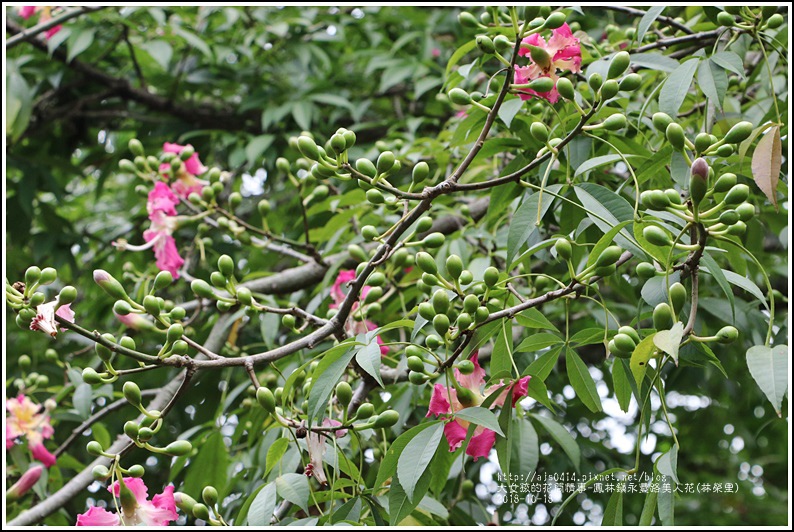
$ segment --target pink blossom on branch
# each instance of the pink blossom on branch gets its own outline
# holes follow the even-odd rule
[[[20,6],[18,9],[18,13],[20,17],[26,20],[30,19],[36,12],[40,12],[40,13],[37,23],[41,24],[46,22],[52,18],[51,11],[54,6]],[[56,25],[45,32],[46,39],[48,40],[59,31],[62,29],[62,25]]]
[[[171,188],[179,197],[186,198],[193,192],[200,193],[203,186],[208,185],[207,181],[195,178],[207,171],[207,167],[201,163],[198,153],[194,152],[183,164],[184,171],[178,172],[176,176],[171,175],[172,170],[170,164],[161,164],[160,171],[170,177],[178,178],[172,183]],[[187,148],[193,149],[192,145],[182,145],[166,142],[163,146],[163,152],[168,153],[173,153],[179,155]]]
[[[121,499],[122,513],[112,513],[96,506],[90,508],[84,513],[77,516],[76,526],[159,526],[166,526],[178,518],[174,496],[174,486],[170,485],[165,488],[162,494],[155,495],[151,501],[148,500],[148,490],[142,479],[124,476],[123,481],[124,485],[132,497],[125,496],[118,481],[114,482],[108,489],[114,496]]]
[[[355,279],[356,275],[354,270],[340,270],[334,283],[331,289],[331,297],[334,302],[328,305],[331,310],[339,307],[346,297],[346,293],[343,289],[347,284]],[[345,327],[347,333],[354,336],[360,334],[365,334],[378,328],[378,325],[369,320],[356,321],[353,316],[359,307],[359,303],[355,302],[352,308]],[[376,340],[380,347],[381,355],[386,355],[389,351],[388,347],[384,346],[382,340],[379,335]],[[372,287],[364,286],[359,297],[363,299]]]
[[[427,415],[446,416],[472,406],[480,406],[486,398],[501,388],[501,392],[491,404],[490,409],[503,406],[509,394],[512,408],[520,398],[526,395],[530,376],[523,377],[506,386],[503,380],[483,390],[485,383],[485,370],[478,364],[478,351],[474,351],[470,359],[474,365],[474,371],[468,375],[464,375],[456,367],[454,374],[458,387],[471,397],[465,400],[459,399],[456,387],[447,387],[441,384],[435,384],[431,397]],[[496,432],[481,426],[476,426],[465,452],[474,458],[487,457],[496,440]],[[444,433],[452,452],[462,445],[465,440],[469,427],[469,422],[453,419],[445,424]]]
[[[37,315],[31,320],[30,329],[34,331],[41,331],[52,337],[56,337],[58,332],[58,326],[55,315],[73,323],[75,318],[75,313],[70,309],[70,304],[62,305],[56,309],[57,300],[37,306]],[[61,328],[62,332],[67,329]]]
[[[564,23],[562,26],[552,31],[552,35],[548,42],[539,34],[534,34],[524,39],[518,54],[529,58],[529,65],[516,68],[514,78],[515,84],[525,84],[543,77],[550,77],[555,83],[559,78],[558,71],[570,71],[576,73],[581,72],[581,51],[579,38],[574,37],[568,25]],[[550,92],[540,93],[528,88],[521,88],[519,94],[520,99],[527,100],[533,97],[541,97],[552,103],[556,103],[560,97],[555,87]],[[538,52],[533,56],[532,51],[534,47]]]
[[[51,467],[56,461],[56,457],[48,451],[44,445],[42,440],[52,438],[54,430],[50,423],[50,418],[46,411],[41,406],[34,403],[27,397],[21,394],[16,398],[6,400],[6,409],[8,414],[6,418],[6,449],[10,449],[15,445],[18,438],[25,437],[33,458],[40,461],[47,467]]]

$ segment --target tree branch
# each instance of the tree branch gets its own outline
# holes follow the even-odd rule
[[[673,18],[668,16],[660,15],[656,19],[665,24],[688,34],[694,34],[693,30],[686,26],[678,22]],[[638,9],[622,6],[608,6],[606,5],[601,8],[608,10],[624,13],[636,17],[641,17],[645,16],[646,12]]]
[[[63,23],[84,14],[94,12],[105,8],[108,6],[84,7],[79,7],[73,10],[69,10],[46,21],[27,29],[20,28],[14,35],[6,40],[6,52],[12,48],[22,43],[30,40],[38,35]]]

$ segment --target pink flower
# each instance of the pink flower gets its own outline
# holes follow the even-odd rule
[[[153,322],[139,314],[135,313],[131,313],[126,315],[122,315],[114,313],[114,316],[123,324],[127,327],[135,330],[154,331],[159,331],[159,329],[155,326]]]
[[[559,76],[556,71],[570,70],[575,73],[581,72],[581,51],[578,38],[574,37],[568,25],[564,23],[560,28],[554,29],[548,43],[538,34],[534,34],[524,39],[518,54],[522,56],[529,56],[530,65],[523,67],[516,67],[514,79],[515,84],[525,84],[542,77],[550,77],[555,83]],[[527,100],[534,96],[546,99],[551,103],[556,103],[560,97],[555,87],[547,93],[540,93],[528,88],[523,88],[519,94],[520,99]],[[531,56],[531,50],[534,46],[542,51],[535,56],[545,58],[534,61]]]
[[[39,480],[44,469],[42,466],[36,465],[31,467],[21,476],[19,480],[6,491],[6,501],[12,501],[17,500],[30,490]]]
[[[340,270],[336,279],[331,289],[331,296],[334,302],[328,305],[331,310],[339,307],[346,297],[346,292],[341,289],[355,279],[356,275],[354,270]],[[353,306],[346,324],[346,329],[347,333],[354,336],[360,334],[365,334],[370,331],[377,329],[378,325],[368,320],[357,321],[352,317],[360,305],[357,301]],[[381,355],[386,355],[390,350],[383,345],[383,340],[379,336],[375,339],[380,346]],[[364,298],[372,287],[366,286],[361,291],[360,298]]]
[[[325,433],[319,433],[310,429],[307,435],[307,448],[309,453],[310,461],[303,473],[307,476],[314,476],[322,486],[327,485],[327,478],[325,475],[322,462],[326,449],[325,445],[326,437]],[[336,420],[325,418],[320,427],[329,427],[340,426],[343,424]],[[347,430],[345,429],[334,431],[334,436],[338,438],[346,436]]]
[[[27,20],[31,18],[35,13],[40,12],[37,24],[45,23],[52,18],[51,10],[53,6],[20,6],[18,9],[18,13],[23,19]],[[45,36],[48,40],[59,31],[62,29],[62,25],[57,25],[45,31]]]
[[[19,6],[18,11],[19,16],[26,20],[32,17],[35,13],[37,9],[37,6]]]
[[[58,332],[58,325],[55,319],[55,315],[73,323],[75,316],[74,312],[70,309],[70,304],[59,306],[56,311],[57,300],[37,306],[37,315],[31,320],[30,329],[36,331],[41,331],[55,338]],[[67,329],[61,328],[62,332]]]
[[[49,452],[43,444],[43,440],[51,438],[55,432],[50,423],[50,418],[46,411],[39,412],[43,409],[21,393],[17,398],[7,400],[6,409],[9,414],[6,418],[6,448],[9,449],[15,445],[17,438],[24,436],[27,440],[28,446],[34,459],[41,461],[47,467],[51,467],[56,461],[56,457]]]
[[[183,162],[184,171],[180,172],[176,175],[177,179],[172,185],[172,189],[179,197],[186,198],[193,192],[200,193],[202,188],[209,183],[204,180],[197,179],[196,176],[203,174],[207,171],[207,167],[200,162],[198,154],[194,152],[187,160]],[[178,144],[165,142],[163,146],[163,151],[167,153],[173,153],[180,155],[185,148],[193,149],[192,145],[187,145],[183,146]],[[170,180],[171,176],[171,166],[168,164],[161,164],[160,169],[161,173],[165,174]]]
[[[474,365],[474,371],[468,375],[464,375],[456,368],[454,373],[458,388],[435,384],[431,397],[426,417],[453,414],[467,407],[478,406],[489,396],[500,388],[504,388],[489,408],[502,407],[510,393],[512,408],[521,397],[526,396],[529,376],[521,378],[506,387],[503,380],[480,392],[485,383],[485,370],[478,364],[478,351],[474,351],[470,359]],[[480,457],[487,457],[496,440],[496,432],[477,425],[465,453],[477,460]],[[460,447],[465,440],[469,425],[466,421],[453,419],[445,424],[444,431],[451,452]],[[466,398],[458,397],[459,392],[467,394]]]
[[[168,526],[169,522],[174,521],[178,518],[173,494],[174,490],[173,485],[167,486],[162,493],[154,496],[152,501],[148,501],[148,489],[140,478],[123,477],[124,491],[117,480],[108,489],[114,496],[121,499],[122,513],[112,513],[95,506],[90,508],[84,513],[77,516],[76,526],[158,526]]]
[[[140,251],[153,248],[158,268],[164,271],[169,271],[175,279],[180,277],[178,271],[184,263],[177,249],[175,240],[171,234],[177,229],[177,212],[175,208],[179,201],[177,197],[165,183],[157,182],[148,197],[147,206],[151,223],[150,228],[143,232],[143,236],[147,244],[136,246],[130,245],[124,241],[112,242],[115,247],[124,250]]]

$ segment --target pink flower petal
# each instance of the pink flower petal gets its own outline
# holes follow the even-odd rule
[[[33,16],[36,11],[36,6],[19,6],[18,13],[20,17],[26,20]]]
[[[33,458],[40,461],[44,466],[48,468],[55,464],[56,458],[53,454],[49,452],[43,444],[39,444],[30,446],[31,453]]]
[[[451,409],[449,400],[450,396],[456,397],[456,391],[453,389],[449,389],[441,384],[436,384],[433,389],[426,418],[432,415],[438,415],[451,413]]]
[[[453,420],[445,424],[444,431],[449,447],[450,452],[453,452],[461,446],[466,437],[467,430],[456,421]]]
[[[163,213],[168,216],[175,216],[177,213],[175,206],[179,203],[179,199],[172,191],[167,184],[160,182],[156,182],[153,190],[149,192],[147,203],[147,210],[151,218],[158,211]]]
[[[93,506],[86,512],[77,516],[76,526],[88,526],[105,527],[120,526],[120,519],[117,514],[109,512],[102,508],[95,506]]]
[[[151,505],[157,510],[146,509],[148,516],[150,526],[167,526],[170,521],[175,521],[178,517],[174,497],[174,485],[167,485],[162,494],[158,494],[153,497]]]
[[[496,434],[493,430],[477,427],[469,443],[465,452],[467,455],[472,456],[475,462],[480,457],[487,457],[494,445],[496,440]]]
[[[197,153],[195,153],[186,161],[184,161],[185,168],[187,172],[195,176],[203,174],[208,169],[201,162]]]
[[[62,29],[63,25],[56,25],[45,32],[45,38],[48,40]]]
[[[125,477],[123,479],[126,486],[133,494],[138,504],[140,504],[147,501],[148,497],[148,489],[141,478]],[[120,485],[119,481],[116,481],[107,488],[114,496],[119,497],[120,495]]]
[[[478,350],[475,350],[469,359],[473,362],[475,369],[470,375],[464,375],[456,368],[454,371],[455,377],[460,385],[473,391],[479,393],[480,389],[485,384],[485,370],[478,364]]]
[[[532,376],[526,376],[517,380],[512,387],[512,406],[515,407],[516,402],[523,397],[527,396],[528,387],[528,383],[531,377]]]

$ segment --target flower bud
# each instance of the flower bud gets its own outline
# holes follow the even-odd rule
[[[321,158],[319,148],[313,139],[302,134],[297,140],[297,147],[301,154],[309,160],[316,161]]]
[[[732,27],[735,25],[735,21],[734,16],[724,11],[722,11],[717,14],[717,22],[722,26],[728,27]]]
[[[755,207],[751,204],[746,202],[739,205],[735,210],[739,216],[741,221],[745,222],[751,219],[755,214]]]
[[[593,92],[598,92],[603,84],[603,77],[597,72],[590,75],[588,79],[588,84]]]
[[[674,315],[678,316],[683,308],[687,297],[687,292],[685,287],[680,282],[676,282],[670,286],[669,291],[670,300],[671,302]]]
[[[530,127],[530,132],[533,138],[538,141],[542,143],[547,142],[549,136],[549,132],[547,127],[543,123],[539,122],[533,122]]]
[[[643,236],[651,244],[659,246],[668,246],[672,245],[672,241],[670,235],[663,229],[657,226],[650,225],[643,228]]]
[[[26,285],[31,286],[39,281],[41,277],[41,269],[36,266],[30,266],[26,271],[24,276]]]
[[[429,378],[423,373],[418,372],[414,371],[410,371],[408,376],[411,383],[416,385],[420,385],[425,383]]]
[[[495,46],[492,40],[488,36],[484,35],[480,35],[476,37],[476,44],[479,50],[486,54],[491,54],[495,53]]]
[[[82,378],[84,382],[91,385],[98,384],[102,383],[102,379],[100,375],[91,367],[83,368],[82,374]]]
[[[33,307],[37,307],[44,303],[46,296],[41,292],[35,292],[30,296],[29,300],[29,304]]]
[[[431,320],[435,317],[436,313],[432,304],[428,302],[424,302],[419,304],[418,311],[420,316],[427,320]]]
[[[501,34],[494,37],[493,42],[497,50],[501,52],[507,51],[508,49],[512,48],[513,45],[508,38],[504,35]]]
[[[749,196],[750,191],[748,186],[743,184],[739,184],[734,186],[726,195],[724,199],[725,204],[730,205],[737,205],[746,201]]]
[[[784,23],[784,19],[782,15],[778,13],[774,13],[768,20],[767,23],[767,27],[771,29],[775,29],[779,27]],[[776,7],[775,5],[771,7]]]
[[[539,93],[545,93],[549,92],[554,89],[555,83],[553,79],[549,77],[543,76],[529,82],[529,88]]]
[[[210,514],[209,510],[206,505],[200,503],[196,503],[192,509],[192,514],[196,519],[200,519],[204,521],[210,521]]]
[[[275,408],[276,404],[274,395],[268,388],[264,387],[259,387],[256,392],[256,398],[259,403],[265,410],[271,414],[275,412]]]
[[[206,486],[202,491],[202,498],[205,504],[210,507],[214,507],[218,501],[218,493],[216,489],[212,486]]]
[[[530,51],[530,56],[533,62],[541,67],[545,69],[551,66],[551,57],[547,51],[544,48],[536,46],[530,45],[528,47]]]
[[[371,161],[367,159],[361,158],[356,161],[355,165],[358,172],[368,177],[373,178],[377,175],[377,170],[375,166]]]
[[[129,300],[129,297],[120,283],[105,270],[98,269],[93,272],[94,281],[109,295],[116,300]]]
[[[182,492],[174,492],[173,495],[176,506],[185,513],[192,515],[193,513],[193,509],[197,503],[197,501],[188,495]]]
[[[131,381],[126,381],[123,386],[123,395],[133,406],[137,406],[141,404],[142,399],[140,390],[138,386],[135,382]]]
[[[378,415],[375,420],[373,424],[373,428],[387,428],[393,426],[398,422],[400,417],[398,412],[394,410],[386,410]]]
[[[107,347],[99,343],[95,343],[95,351],[97,355],[101,360],[106,362],[109,361],[113,354],[113,352]],[[110,342],[115,343],[115,339],[112,334],[106,333],[101,335],[104,339]]]
[[[463,307],[465,312],[469,314],[474,314],[479,306],[479,299],[476,295],[472,294],[468,294],[463,301]]]
[[[717,337],[717,341],[722,344],[728,344],[734,342],[738,337],[739,332],[736,327],[730,326],[726,326],[720,329],[716,335]]]
[[[434,334],[431,334],[426,337],[425,344],[429,350],[434,350],[440,347],[443,343],[440,337]]]
[[[638,334],[635,329],[629,326],[623,326],[618,329],[618,333],[621,334],[627,335],[634,341],[635,345],[640,343],[640,338]]]
[[[448,257],[446,261],[446,268],[449,275],[454,279],[458,279],[462,273],[463,269],[463,264],[461,258],[457,255],[452,254]]]
[[[341,406],[346,407],[349,405],[352,400],[353,392],[351,387],[349,383],[344,381],[338,383],[335,389],[335,393],[338,401]]]
[[[234,274],[234,269],[235,267],[233,259],[228,255],[223,254],[218,260],[218,269],[223,276],[227,278],[231,278]]]
[[[371,287],[364,298],[364,304],[368,304],[373,303],[382,297],[383,293],[382,288],[378,287]]]
[[[481,26],[480,25],[475,16],[469,12],[463,11],[458,16],[458,20],[461,25],[465,27],[469,27],[473,28]]]
[[[625,128],[627,125],[627,120],[624,114],[613,114],[603,121],[603,125],[606,130],[612,131],[616,131]]]
[[[48,267],[41,270],[41,274],[39,282],[42,285],[48,285],[53,283],[57,278],[57,269],[50,267]]]
[[[619,90],[619,86],[617,80],[611,79],[604,82],[600,90],[600,94],[602,99],[607,100],[613,97],[617,94]]]
[[[559,11],[554,13],[553,13],[547,17],[543,27],[546,29],[556,29],[561,27],[565,23],[566,19],[566,13]]]
[[[65,305],[70,304],[76,299],[77,295],[77,291],[75,287],[71,286],[64,286],[60,291],[58,297],[58,307]]]
[[[615,79],[622,75],[630,66],[630,54],[625,51],[620,51],[614,55],[608,69],[608,73],[607,75],[608,79]]]
[[[464,90],[460,88],[453,88],[448,92],[448,96],[451,102],[457,105],[467,105],[471,103],[471,96]]]
[[[620,257],[622,253],[622,249],[618,246],[609,246],[602,252],[596,260],[595,263],[596,268],[608,266],[615,264]]]
[[[421,373],[425,371],[425,367],[422,358],[415,356],[409,356],[407,360],[407,365],[408,369],[412,371]]]
[[[746,231],[747,227],[743,221],[739,221],[727,228],[727,233],[730,235],[739,236],[743,235]]]
[[[723,139],[725,143],[734,144],[739,143],[747,139],[752,134],[753,128],[752,122],[742,121],[732,127],[725,135]]]
[[[704,198],[708,188],[709,165],[701,156],[692,163],[691,169],[689,189],[690,197],[694,205],[697,206],[702,200]]]
[[[134,421],[127,421],[122,428],[124,432],[130,439],[135,440],[137,439],[140,428],[139,424]]]
[[[184,456],[188,454],[192,451],[192,445],[189,441],[185,440],[177,440],[167,445],[165,449],[165,453],[174,456]]]
[[[569,79],[565,78],[559,78],[556,83],[557,90],[561,96],[567,100],[574,100],[575,93],[574,88],[572,83]]]
[[[741,220],[740,216],[736,210],[729,210],[722,213],[719,218],[719,222],[727,226],[731,226],[735,224]]]
[[[464,360],[455,365],[462,375],[469,375],[473,373],[475,369],[474,363],[470,360]]]
[[[695,138],[694,144],[697,153],[703,153],[708,150],[712,143],[711,135],[707,133],[699,133]]]
[[[357,411],[356,416],[359,420],[369,419],[374,413],[374,407],[370,402],[365,402],[359,406]]]
[[[5,493],[6,501],[15,501],[22,497],[26,493],[38,482],[44,470],[44,466],[39,465],[28,468],[18,481],[11,486]]]
[[[441,232],[435,232],[428,235],[422,240],[422,244],[428,248],[433,249],[441,247],[444,243],[445,237]]]
[[[653,323],[654,327],[657,331],[670,329],[674,322],[672,310],[667,303],[659,303],[655,308],[653,312]]]
[[[618,333],[613,337],[614,347],[618,350],[613,352],[628,353],[632,353],[636,347],[635,341],[628,335],[622,333]]]
[[[370,203],[375,204],[382,204],[386,201],[383,195],[377,188],[372,188],[366,192],[366,198]]]
[[[432,304],[434,309],[437,314],[445,314],[449,310],[450,302],[445,289],[440,289],[435,291],[432,298]]]
[[[652,122],[654,126],[657,130],[665,132],[668,126],[674,122],[671,117],[665,113],[661,112],[656,112],[652,117]]]
[[[483,279],[487,287],[492,288],[497,284],[499,276],[499,272],[496,268],[491,266],[485,270],[483,275]]]
[[[96,456],[101,456],[104,451],[103,447],[99,442],[95,441],[89,441],[86,447],[86,451],[90,454]]]
[[[641,76],[636,73],[631,73],[624,77],[619,83],[619,90],[621,91],[632,92],[636,90],[641,86],[642,80]]]
[[[212,285],[218,288],[226,288],[227,280],[225,276],[219,272],[212,272],[210,276],[210,280]]]
[[[429,175],[429,166],[427,162],[421,161],[416,164],[413,168],[412,173],[412,180],[415,184],[419,184],[425,181]]]
[[[139,464],[133,464],[128,470],[129,476],[136,478],[140,478],[144,476],[145,472],[144,467]]]
[[[194,279],[191,283],[191,289],[196,296],[202,298],[214,298],[214,292],[210,286],[207,282],[200,279]]]
[[[107,479],[110,475],[110,470],[105,466],[100,464],[92,468],[92,475],[95,480],[101,481]]]
[[[450,325],[450,321],[449,317],[445,314],[438,314],[433,318],[432,323],[434,328],[439,334],[443,336],[449,331]]]
[[[685,134],[683,129],[678,123],[672,122],[667,127],[665,131],[667,139],[673,147],[675,149],[680,151],[684,148],[685,144]]]

